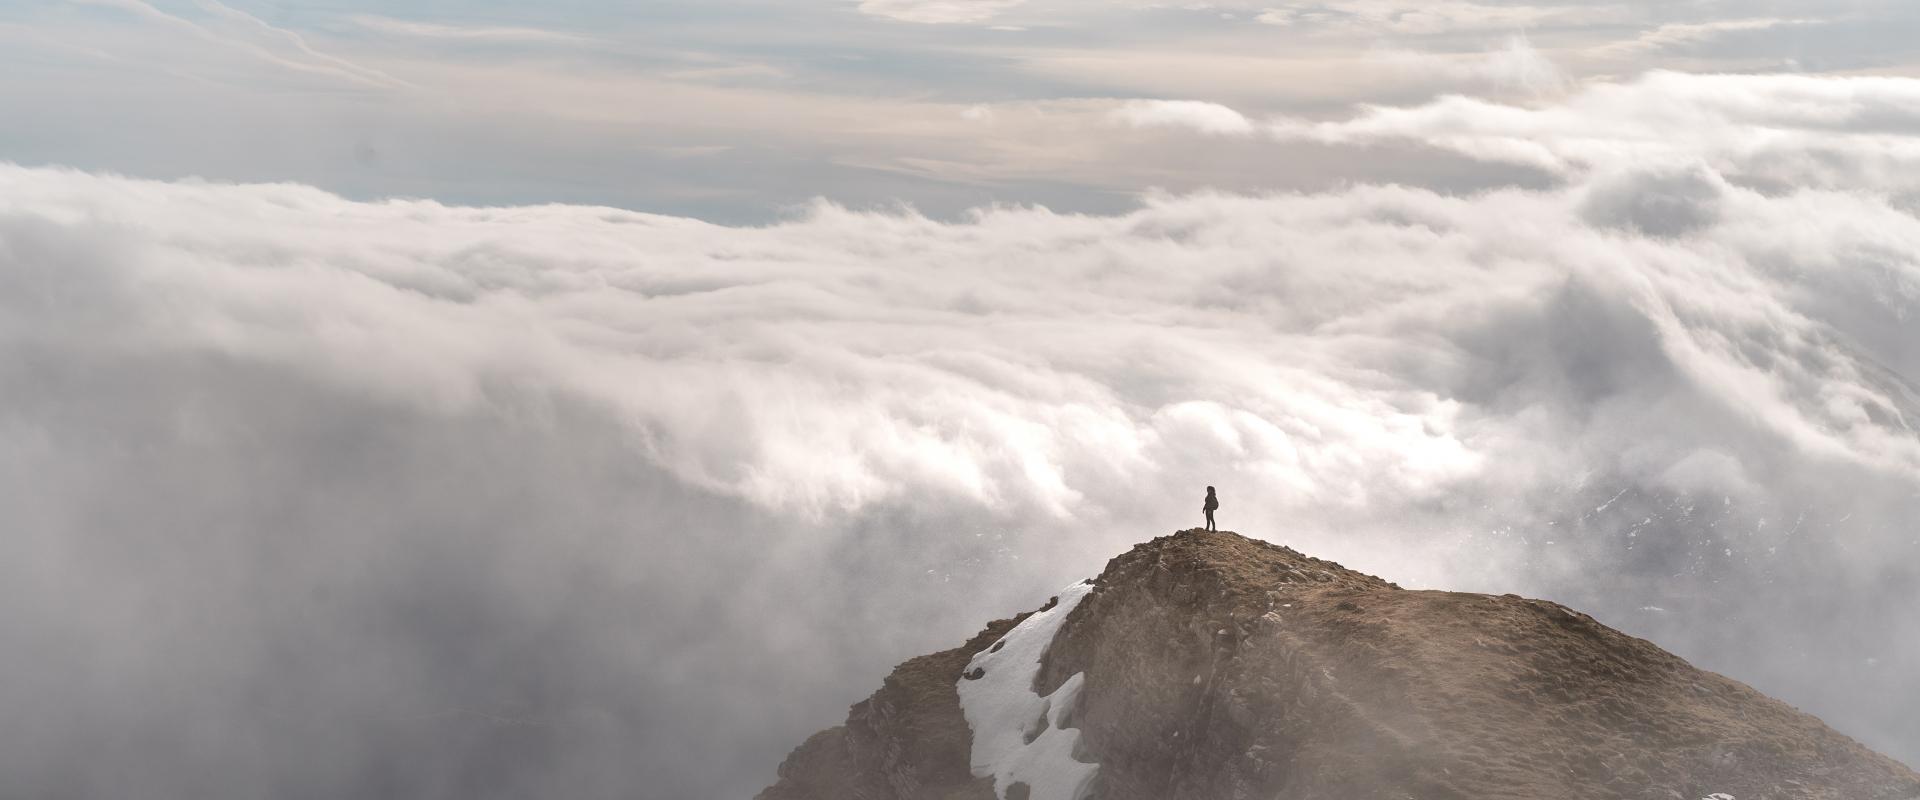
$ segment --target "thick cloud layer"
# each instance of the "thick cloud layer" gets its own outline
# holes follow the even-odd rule
[[[898,659],[958,641],[986,618],[1028,607],[1135,541],[1193,524],[1202,485],[1220,486],[1223,523],[1410,584],[1560,598],[1783,698],[1908,761],[1920,759],[1920,729],[1895,699],[1920,694],[1914,516],[1920,509],[1919,219],[1899,187],[1843,169],[1803,190],[1755,181],[1706,148],[1699,157],[1624,158],[1553,169],[1554,187],[1459,196],[1377,185],[1303,196],[1163,195],[1116,217],[997,207],[953,223],[818,204],[780,225],[743,229],[597,207],[455,208],[424,201],[354,202],[303,186],[150,182],[52,169],[0,168],[0,647],[13,655],[0,686],[0,772],[29,796],[744,797],[766,782],[782,751],[836,718]],[[1805,139],[1814,146],[1895,152],[1858,137]]]

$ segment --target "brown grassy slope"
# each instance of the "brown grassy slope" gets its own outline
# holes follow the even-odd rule
[[[1897,800],[1920,797],[1920,776],[1785,705],[1555,604],[1509,596],[1409,591],[1292,551],[1227,533],[1189,531],[1144,544],[1113,561],[1052,646],[1041,679],[1043,692],[1077,671],[1088,675],[1077,719],[1087,760],[1102,763],[1096,798],[1166,800],[1228,798],[1672,798],[1726,792],[1738,797]]]

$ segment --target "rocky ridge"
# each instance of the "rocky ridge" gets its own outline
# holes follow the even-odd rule
[[[1912,800],[1920,797],[1920,776],[1786,705],[1556,604],[1515,597],[1411,590],[1276,546],[1229,533],[1194,530],[1156,539],[1112,560],[1046,647],[1032,691],[1047,696],[1078,675],[1073,705],[1055,717],[1078,733],[1073,759],[1099,765],[1082,796],[1102,800],[1217,800],[1259,798],[1538,800],[1553,797],[1690,800],[1722,793],[1743,800]],[[760,800],[997,800],[1049,800],[1016,783],[1000,792],[970,764],[972,736],[957,688],[970,662],[1028,618],[996,621],[960,648],[906,661],[838,727],[814,735],[790,755]]]

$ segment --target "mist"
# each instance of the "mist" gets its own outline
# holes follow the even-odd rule
[[[1656,75],[1534,110],[1567,130],[1491,105],[1464,131],[1455,101],[1364,113],[1344,123],[1262,122],[1234,135],[1353,144],[1406,140],[1551,176],[1546,185],[1460,192],[1367,183],[1306,193],[1157,192],[1126,213],[1087,215],[991,205],[951,221],[816,202],[758,228],[589,206],[457,207],[424,200],[353,201],[306,185],[153,181],[66,169],[0,166],[0,510],[0,773],[30,797],[751,797],[806,734],[833,724],[900,659],[957,645],[988,620],[1033,608],[1137,541],[1196,525],[1202,486],[1220,487],[1221,525],[1415,587],[1526,594],[1562,601],[1811,712],[1893,757],[1920,762],[1920,726],[1904,699],[1920,696],[1920,538],[1919,223],[1908,187],[1881,166],[1908,164],[1911,80],[1752,83],[1750,91],[1873,99],[1874,136],[1663,141],[1658,148],[1598,147],[1577,122],[1699,88]],[[1852,123],[1843,114],[1787,119],[1760,104],[1717,111],[1727,132]],[[1550,143],[1544,152],[1501,148],[1503,124]]]

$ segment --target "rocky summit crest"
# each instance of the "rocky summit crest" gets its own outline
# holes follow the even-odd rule
[[[1070,587],[1041,611],[995,622],[959,648],[906,661],[839,726],[814,735],[790,755],[760,800],[1179,800],[1297,799],[1530,800],[1545,798],[1695,800],[1717,794],[1745,800],[1912,800],[1920,797],[1920,776],[1786,705],[1557,604],[1518,597],[1405,590],[1378,578],[1233,533],[1190,530],[1145,543],[1112,560],[1090,586]]]

